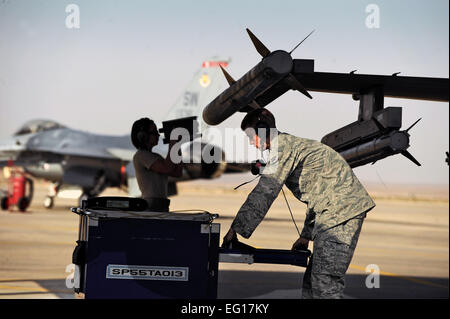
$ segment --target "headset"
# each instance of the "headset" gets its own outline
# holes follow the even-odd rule
[[[141,119],[137,121],[133,124],[132,133],[132,141],[136,148],[146,148],[149,140],[149,132],[150,126],[155,123],[154,122],[148,118],[141,118]]]
[[[142,125],[139,129],[138,133],[137,134],[137,139],[140,145],[142,146],[147,144],[149,140],[148,128],[146,125]]]
[[[261,115],[259,115],[257,121],[254,126],[256,133],[261,140],[267,143],[268,139],[270,134],[269,133],[271,128],[267,122],[267,120]]]

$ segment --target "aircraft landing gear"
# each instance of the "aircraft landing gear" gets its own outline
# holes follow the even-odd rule
[[[60,186],[60,184],[58,183],[51,183],[49,187],[49,191],[47,196],[45,197],[44,202],[44,206],[46,209],[50,209],[53,208],[54,204],[54,199],[58,193]]]
[[[96,180],[96,185],[92,188],[84,188],[82,194],[79,198],[79,207],[82,207],[82,202],[83,200],[87,200],[90,198],[98,196],[107,186],[107,182],[105,173],[104,172],[100,172]]]
[[[46,196],[44,200],[44,207],[48,209],[49,209],[53,208],[54,202],[54,197],[50,196]]]

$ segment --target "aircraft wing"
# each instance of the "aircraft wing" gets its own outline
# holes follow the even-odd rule
[[[410,77],[402,76],[389,76],[357,74],[315,72],[312,74],[299,74],[295,76],[301,80],[305,87],[312,91],[335,93],[357,94],[362,93],[373,87],[383,87],[384,97],[415,99],[427,100],[444,102],[449,101],[449,79],[443,78]]]
[[[114,157],[126,162],[131,162],[133,159],[133,157],[136,152],[136,150],[129,149],[115,148],[107,148],[106,151]]]
[[[390,76],[346,73],[312,72],[295,72],[295,63],[293,75],[302,83],[306,90],[311,91],[330,93],[351,94],[361,94],[375,87],[382,87],[383,91],[385,97],[426,100],[442,102],[449,102],[449,79],[442,78],[415,77],[391,75]],[[280,81],[269,90],[254,100],[261,106],[265,106],[292,88],[286,82]]]

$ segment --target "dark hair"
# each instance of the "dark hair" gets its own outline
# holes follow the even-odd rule
[[[257,126],[259,126],[259,123],[263,123],[268,128],[276,128],[275,119],[272,113],[266,109],[264,108],[258,108],[260,109],[253,110],[248,113],[247,114],[244,118],[241,123],[241,128],[244,132],[249,127],[256,129]]]
[[[131,132],[131,140],[134,146],[138,149],[146,149],[149,138],[149,132],[151,125],[155,125],[154,121],[148,118],[141,118],[133,123],[132,129]]]

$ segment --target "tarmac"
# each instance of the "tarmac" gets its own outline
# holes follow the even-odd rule
[[[366,217],[355,254],[346,276],[345,297],[353,299],[421,299],[449,298],[449,199],[395,199],[376,195],[375,199],[377,206]],[[0,211],[0,299],[74,299],[74,294],[69,280],[74,271],[71,262],[72,254],[78,235],[78,217],[69,210],[78,205],[75,199],[56,199],[54,209],[44,209],[43,202],[48,186],[43,182],[36,182],[34,199],[26,213],[18,212],[16,207],[11,211]],[[288,265],[219,263],[218,299],[298,299],[301,295],[301,285],[305,268]],[[217,213],[223,237],[237,212],[254,185],[249,185],[233,192],[232,187],[189,182],[179,183],[179,195],[171,198],[171,210],[196,209]],[[274,203],[265,218],[249,240],[242,240],[249,245],[261,248],[290,249],[298,235],[283,197],[281,195]],[[300,231],[303,224],[306,206],[288,194],[288,199]],[[125,192],[115,189],[108,189],[102,195],[128,196]],[[6,186],[3,180],[0,187]]]

